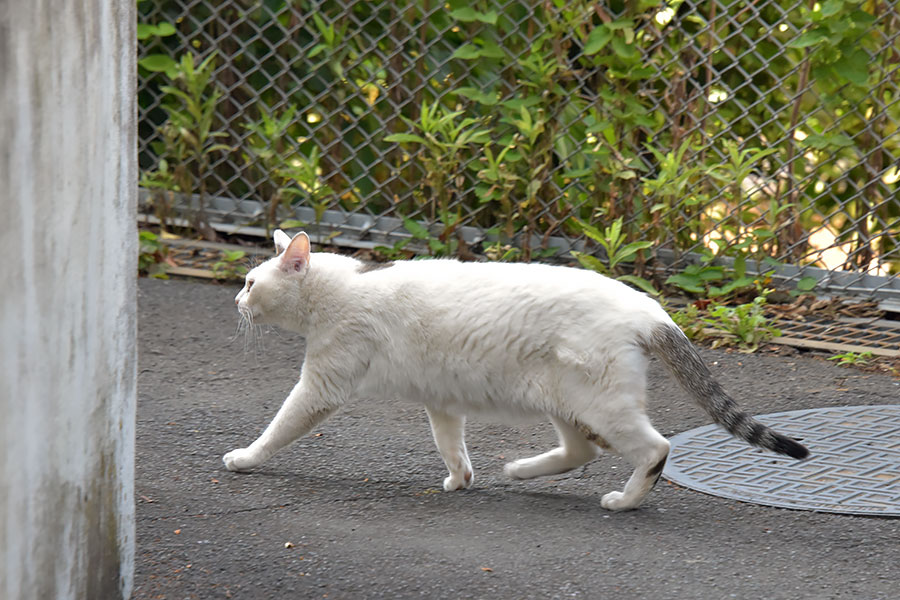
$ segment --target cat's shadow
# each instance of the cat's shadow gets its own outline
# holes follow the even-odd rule
[[[283,495],[282,500],[289,503],[291,498],[307,502],[316,497],[327,498],[327,502],[382,501],[392,510],[411,504],[420,505],[424,502],[442,510],[463,510],[470,514],[474,506],[496,505],[504,511],[513,510],[542,516],[583,513],[594,517],[598,514],[611,516],[650,512],[657,513],[652,509],[615,513],[601,508],[602,489],[595,493],[581,494],[563,490],[529,490],[523,482],[495,479],[467,490],[447,492],[440,487],[440,480],[416,479],[399,480],[316,475],[283,468],[263,468],[248,474],[234,474],[240,477],[249,477],[257,480],[260,493]]]

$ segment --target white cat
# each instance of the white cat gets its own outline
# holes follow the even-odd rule
[[[504,471],[513,478],[522,479],[562,473],[592,460],[603,447],[619,452],[635,469],[623,490],[604,494],[601,505],[612,510],[633,509],[644,499],[662,473],[670,443],[653,428],[645,412],[647,353],[657,353],[683,386],[720,425],[749,443],[797,458],[808,456],[806,447],[775,432],[741,411],[711,375],[687,339],[657,302],[619,282],[585,270],[535,264],[463,263],[452,260],[428,260],[370,264],[340,255],[310,252],[310,240],[304,232],[290,238],[278,229],[274,238],[278,255],[250,271],[236,300],[241,316],[254,324],[273,324],[306,336],[307,350],[301,377],[264,433],[248,447],[229,452],[222,458],[229,471],[245,471],[260,465],[279,450],[307,433],[354,397],[399,397],[423,403],[428,415],[436,445],[449,471],[444,490],[466,489],[473,484],[473,472],[463,439],[466,415],[488,414],[504,416],[550,418],[558,433],[560,446],[537,456],[508,463]]]

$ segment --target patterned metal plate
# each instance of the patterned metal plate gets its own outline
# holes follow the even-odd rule
[[[776,324],[782,333],[781,337],[774,339],[772,343],[834,351],[870,352],[876,355],[892,357],[900,357],[900,322],[887,320],[859,319],[836,319],[809,317],[802,321],[777,319]]]
[[[673,483],[712,495],[771,506],[823,512],[879,516],[900,516],[900,405],[826,408],[794,411],[758,416],[759,420],[784,434],[801,440],[811,451],[810,459],[799,461],[754,448],[733,438],[719,426],[711,425],[684,432],[671,439],[672,449],[663,476]]]

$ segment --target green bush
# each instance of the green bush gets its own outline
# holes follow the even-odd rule
[[[271,207],[290,202],[309,203],[320,216],[327,207],[387,214],[442,224],[445,232],[470,224],[496,232],[497,245],[516,249],[505,255],[527,260],[548,250],[550,236],[579,237],[573,218],[606,227],[620,219],[623,245],[646,241],[677,253],[715,249],[715,255],[797,262],[811,262],[808,233],[828,224],[851,249],[847,267],[863,269],[879,254],[900,272],[896,228],[900,207],[890,169],[900,151],[900,105],[891,75],[896,52],[885,40],[898,23],[897,9],[879,1],[827,0],[806,7],[784,0],[747,4],[725,1],[692,3],[631,0],[598,4],[582,0],[522,1],[505,4],[482,1],[319,2],[268,0],[256,3],[192,3],[185,14],[179,1],[141,2],[141,133],[141,168],[170,178],[178,166],[161,150],[172,115],[164,84],[189,52],[207,59],[216,51],[213,89],[216,122],[208,130],[230,132],[230,149],[194,153],[191,186],[210,194],[259,199]],[[633,257],[638,276],[655,254],[644,248]],[[762,182],[764,191],[747,189],[752,179]],[[277,136],[261,136],[277,121]]]

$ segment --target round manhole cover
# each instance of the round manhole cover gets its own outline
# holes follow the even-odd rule
[[[698,428],[677,435],[670,440],[672,448],[662,476],[679,485],[713,495],[770,506],[825,512],[883,516],[900,516],[900,405],[827,408],[776,413],[758,416],[758,420],[784,434],[801,440],[810,449],[811,457],[803,462],[755,448],[733,438],[723,429],[715,425]]]

